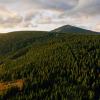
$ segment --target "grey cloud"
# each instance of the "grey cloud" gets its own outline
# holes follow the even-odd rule
[[[4,20],[5,19],[0,19],[0,26],[8,28],[6,27],[12,27],[17,25],[22,22],[22,18],[18,16],[19,17],[14,18],[16,17],[9,17]]]
[[[34,27],[35,25],[37,26],[39,24],[43,25],[44,24],[64,24],[74,24],[79,25],[83,27],[85,26],[90,28],[92,26],[99,23],[97,22],[100,22],[100,15],[99,11],[100,7],[100,0],[0,0],[0,4],[3,6],[0,6],[0,13],[1,11],[0,18],[0,25],[4,26],[5,27],[10,26],[8,27],[14,26],[18,26],[21,22],[21,27]],[[7,7],[2,7],[5,5]],[[14,12],[16,13],[18,14],[14,14]],[[12,10],[7,10],[10,9]],[[14,16],[11,16],[12,15]]]
[[[39,24],[48,24],[55,23],[58,19],[59,21],[59,17],[62,13],[62,11],[54,10],[42,10],[40,11],[30,12],[27,14],[26,15],[24,19],[25,22],[30,22],[31,24],[32,20],[34,22],[33,25],[34,23]]]
[[[77,4],[78,0],[52,0],[54,1],[48,0],[33,0],[35,1],[31,0],[30,0],[34,5],[34,3],[41,6],[45,8],[57,9],[61,9],[66,10],[71,8]]]
[[[6,5],[10,8],[13,8],[19,11],[25,9],[23,10],[33,9],[31,8],[35,9],[33,8],[37,9],[36,8],[42,9],[40,8],[45,9],[50,9],[63,10],[67,10],[71,9],[77,5],[78,1],[79,0],[0,0],[0,4],[2,4]]]
[[[16,0],[0,0],[0,3],[9,3],[10,1],[10,3]]]
[[[98,14],[99,16],[100,12],[99,14],[100,4],[100,0],[87,0],[89,1],[85,0],[79,0],[79,2],[77,6],[72,10],[72,13],[76,14],[75,13],[77,14],[88,15],[92,16],[90,15],[97,15]]]
[[[17,25],[17,24],[21,23],[23,19],[22,18],[22,17],[14,12],[13,12],[9,10],[5,7],[4,6],[0,6],[0,26],[5,27],[12,27]]]
[[[99,12],[100,6],[100,0],[87,0],[89,1],[85,0],[79,0],[79,1],[76,7],[75,7],[71,10],[65,12],[58,17],[63,18],[67,18],[67,17],[75,21],[76,19],[76,21],[80,21],[81,24],[82,20],[84,20],[84,22],[88,22],[87,21],[92,23],[92,24],[96,23],[97,19],[96,17],[98,16],[99,17],[98,21],[100,22],[100,12],[99,14],[100,10]]]

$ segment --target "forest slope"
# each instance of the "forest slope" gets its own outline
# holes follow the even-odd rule
[[[95,34],[95,35],[91,34],[93,35],[86,34],[88,35],[70,34],[66,33],[66,34],[59,33],[59,34],[52,32],[52,34],[48,32],[20,32],[20,34],[17,32],[14,33],[12,35],[12,33],[0,36],[0,49],[0,61],[1,59],[0,68],[0,84],[3,83],[3,84],[7,83],[8,84],[12,83],[12,84],[8,86],[12,86],[11,88],[6,90],[5,92],[0,91],[0,100],[7,100],[5,99],[12,100],[59,100],[57,99],[64,100],[100,100],[100,35]],[[16,83],[17,80],[23,80],[24,83],[23,88],[20,92],[18,89],[18,85],[13,86],[13,83]]]

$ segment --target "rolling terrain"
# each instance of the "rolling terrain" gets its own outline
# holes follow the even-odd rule
[[[96,32],[94,32],[83,29],[78,28],[73,26],[67,25],[54,30],[49,32],[37,31],[27,31],[13,32],[5,34],[0,34],[0,100],[100,100],[100,35]]]

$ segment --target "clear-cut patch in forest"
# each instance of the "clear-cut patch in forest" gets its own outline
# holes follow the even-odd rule
[[[25,84],[24,80],[21,79],[19,80],[7,82],[4,82],[0,83],[0,95],[3,95],[1,94],[6,92],[7,94],[8,91],[12,92],[10,91],[15,90],[22,91],[24,87],[24,82]]]

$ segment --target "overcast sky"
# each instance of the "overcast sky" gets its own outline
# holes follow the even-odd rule
[[[93,30],[98,31],[100,31],[100,0],[0,0],[0,32],[5,32],[17,30],[48,30],[48,31],[60,26],[68,24],[78,26],[84,28]]]

